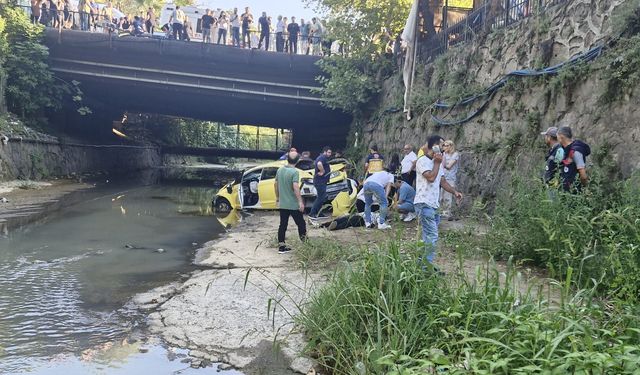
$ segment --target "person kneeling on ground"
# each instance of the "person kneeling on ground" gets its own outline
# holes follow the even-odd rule
[[[364,181],[363,188],[365,199],[365,224],[367,228],[372,228],[371,213],[371,207],[373,203],[373,197],[376,197],[380,206],[380,213],[378,221],[378,229],[387,229],[391,228],[385,221],[387,216],[388,206],[387,197],[394,182],[394,175],[385,170],[379,172],[375,172]]]
[[[396,178],[394,185],[397,190],[397,202],[395,207],[400,215],[400,218],[405,222],[409,222],[415,219],[418,216],[415,214],[414,201],[416,193],[412,186],[400,178]]]
[[[292,216],[298,228],[298,233],[302,241],[305,241],[307,235],[306,228],[306,224],[303,217],[303,213],[305,208],[303,199],[302,199],[299,187],[299,173],[295,166],[298,162],[300,158],[299,154],[294,151],[290,151],[287,157],[287,165],[279,168],[276,174],[275,188],[276,200],[278,204],[280,216],[280,220],[278,234],[279,253],[286,253],[292,250],[286,245],[285,240],[286,231],[288,226],[289,217]]]

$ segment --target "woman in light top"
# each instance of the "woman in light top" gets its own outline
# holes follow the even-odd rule
[[[456,187],[457,178],[457,174],[459,167],[459,161],[460,155],[455,149],[455,143],[451,140],[444,141],[443,149],[444,153],[443,164],[445,171],[444,175],[445,179],[452,187]],[[453,202],[453,195],[447,192],[443,189],[441,193],[441,206],[443,210],[443,215],[448,216],[449,220],[452,220],[451,210]]]

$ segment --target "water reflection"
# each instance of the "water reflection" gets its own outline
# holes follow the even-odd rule
[[[224,229],[212,214],[210,202],[216,188],[154,185],[140,188],[127,189],[122,186],[96,190],[83,202],[57,212],[53,220],[21,229],[0,240],[0,373],[12,373],[29,370],[34,363],[53,358],[62,353],[79,353],[83,350],[107,342],[121,340],[131,328],[132,312],[124,310],[122,306],[132,295],[175,280],[179,274],[192,270],[191,261],[197,245],[214,238]]]

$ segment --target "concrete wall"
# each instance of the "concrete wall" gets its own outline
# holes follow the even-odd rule
[[[56,142],[11,139],[7,144],[0,143],[0,180],[21,179],[38,179],[56,176],[63,176],[98,171],[119,172],[128,172],[161,166],[162,158],[159,149],[154,147],[141,147],[110,145],[106,146],[97,146],[70,144],[63,144]]]

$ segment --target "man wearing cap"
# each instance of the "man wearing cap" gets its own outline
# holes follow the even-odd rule
[[[544,136],[545,142],[550,148],[547,154],[546,159],[545,171],[543,177],[544,183],[549,186],[553,184],[557,173],[558,165],[564,158],[564,151],[558,141],[557,135],[558,129],[557,127],[550,127],[545,131],[540,134]]]
[[[586,186],[588,182],[588,177],[586,171],[586,157],[589,156],[591,151],[589,145],[579,140],[573,140],[572,129],[566,125],[558,129],[557,134],[558,140],[564,151],[564,157],[561,163],[560,178],[563,190],[570,192],[579,192],[581,188]],[[579,176],[579,184],[575,181],[577,176]]]

